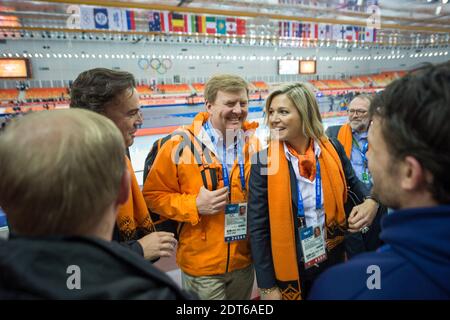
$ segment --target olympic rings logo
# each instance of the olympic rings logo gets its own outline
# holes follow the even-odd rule
[[[172,66],[172,62],[170,59],[166,58],[162,59],[154,58],[150,59],[142,58],[138,60],[138,66],[143,70],[147,70],[150,68],[154,70],[160,74],[163,74],[167,72]]]

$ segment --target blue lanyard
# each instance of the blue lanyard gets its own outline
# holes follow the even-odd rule
[[[320,165],[318,157],[316,155],[316,181],[315,185],[316,193],[316,210],[321,210],[322,208],[322,189],[321,176]],[[300,188],[300,183],[298,183],[298,204],[297,217],[303,221],[304,223],[305,215],[305,211],[304,207],[303,200]]]
[[[367,168],[367,159],[366,155],[368,148],[368,142],[366,141],[363,145],[362,150],[360,147],[358,143],[355,138],[352,138],[353,142],[353,145],[355,145],[356,149],[360,154],[362,158],[364,170],[365,172]]]
[[[367,160],[366,155],[368,148],[368,142],[365,142],[361,151],[361,155],[362,155],[363,162],[365,165],[366,168],[367,166]]]
[[[242,191],[246,191],[245,175],[245,171],[242,146],[240,142],[239,135],[237,145],[237,153],[238,161],[240,172],[240,179],[241,183]],[[226,159],[226,146],[224,142],[223,147],[222,172],[222,174],[225,187],[229,187],[230,183],[229,178]],[[208,121],[203,125],[212,142],[215,143],[215,138],[211,131],[211,129]]]

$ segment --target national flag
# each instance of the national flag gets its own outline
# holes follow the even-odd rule
[[[149,17],[149,31],[154,32],[159,32],[162,30],[161,27],[161,13],[159,12],[153,11],[155,12],[150,12]]]
[[[185,15],[187,22],[186,20],[185,25],[187,25],[187,32],[190,33],[195,33],[199,32],[198,30],[197,19],[197,15],[187,14]]]
[[[334,25],[333,28],[333,39],[336,40],[340,40],[344,39],[344,36],[346,32],[346,30],[345,26]]]
[[[355,32],[353,26],[346,26],[344,37],[345,40],[350,41],[354,40],[355,36]]]
[[[209,34],[215,34],[217,30],[216,29],[216,19],[215,17],[207,16],[206,19],[206,32]]]
[[[197,27],[198,31],[196,32],[202,33],[206,33],[206,17],[204,16],[196,16],[197,23]]]
[[[309,23],[305,23],[304,25],[303,23],[304,34],[304,38],[308,38],[307,39],[311,38],[311,28]]]
[[[227,33],[226,26],[226,22],[225,18],[217,18],[216,21],[216,33],[219,34],[225,34]]]
[[[169,12],[165,11],[160,13],[159,17],[160,15],[161,24],[160,22],[161,30],[161,31],[166,32],[172,31],[171,26],[171,15]]]
[[[109,28],[110,30],[119,31],[123,31],[124,29],[123,21],[122,16],[122,10],[118,8],[109,8],[108,10]]]
[[[171,31],[176,32],[184,32],[185,30],[185,26],[184,15],[182,14],[173,12],[173,13],[170,14],[171,18],[171,24],[172,28]]]
[[[278,33],[279,37],[283,37],[284,35],[284,22],[279,21],[278,25],[279,25]]]
[[[284,37],[289,37],[290,35],[290,26],[289,22],[284,22]]]
[[[327,25],[321,24],[319,26],[318,35],[318,39],[322,39],[320,40],[326,39],[326,29]]]
[[[312,32],[311,38],[316,39],[320,38],[319,37],[319,25],[317,23],[313,23],[312,25],[311,23],[311,30],[312,28],[311,32]]]
[[[95,27],[97,29],[109,29],[108,12],[109,11],[105,8],[94,8],[93,11]]]
[[[367,28],[366,31],[365,36],[365,40],[371,42],[376,42],[376,37],[377,39],[376,32],[376,28]]]
[[[294,25],[294,29],[293,36],[296,38],[301,38],[301,32],[302,30],[301,23],[296,22],[292,25]]]
[[[93,8],[88,6],[80,6],[80,25],[81,29],[95,29],[94,17],[93,12]]]
[[[226,28],[227,34],[236,34],[237,32],[237,26],[236,19],[234,18],[226,18]]]
[[[356,41],[359,39],[359,27],[357,26],[353,26],[353,40]]]
[[[131,30],[136,30],[135,16],[135,12],[132,10],[125,10],[124,13],[124,22],[125,20],[124,26],[126,26],[126,30],[130,31]]]
[[[365,27],[358,27],[358,35],[357,40],[360,41],[365,41],[366,32]]]
[[[246,20],[237,18],[239,19],[236,20],[237,24],[237,34],[240,35],[245,35],[246,33]]]
[[[333,31],[333,26],[329,25],[326,25],[326,31],[325,35],[326,39],[332,39]]]

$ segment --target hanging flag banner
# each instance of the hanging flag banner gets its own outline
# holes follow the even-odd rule
[[[108,12],[109,11],[105,8],[95,8],[93,9],[95,28],[98,29],[109,29]]]
[[[158,32],[162,31],[161,24],[161,16],[160,18],[161,13],[159,12],[151,11],[148,17],[149,21],[148,23],[149,27],[149,31],[154,32]]]
[[[109,30],[120,31],[125,30],[123,23],[122,14],[122,10],[117,8],[110,8],[109,7],[108,12]]]
[[[171,20],[172,30],[170,31],[177,32],[184,32],[185,30],[185,26],[184,15],[179,13],[175,13],[175,12],[170,14],[171,16]]]
[[[134,11],[130,10],[125,10],[127,11],[123,11],[124,17],[124,21],[126,21],[126,24],[123,25],[126,26],[126,30],[130,31],[132,30],[136,30],[135,15]]]
[[[206,19],[206,33],[211,34],[215,34],[216,32],[216,17],[207,16]]]
[[[237,18],[239,19],[236,20],[237,24],[237,34],[240,35],[245,35],[246,33],[246,20]]]
[[[93,8],[88,6],[80,6],[80,25],[81,29],[95,29],[94,17],[93,12]]]
[[[219,34],[223,34],[221,35],[227,34],[226,23],[226,19],[224,18],[217,18],[216,21],[216,33]]]
[[[234,35],[237,33],[237,23],[235,18],[226,18],[226,30],[227,34]]]

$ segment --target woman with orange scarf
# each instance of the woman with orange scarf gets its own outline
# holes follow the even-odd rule
[[[268,148],[257,154],[252,164],[249,186],[249,200],[248,207],[250,239],[257,280],[262,299],[279,299],[298,300],[306,297],[314,279],[328,267],[345,261],[344,236],[347,226],[345,207],[347,199],[347,186],[361,199],[367,198],[367,190],[355,175],[343,148],[337,140],[331,142],[325,135],[317,102],[314,94],[307,84],[298,83],[288,85],[271,93],[267,99],[265,110],[267,123],[271,131],[271,141]],[[378,206],[374,200],[366,199],[356,210],[377,210]]]

